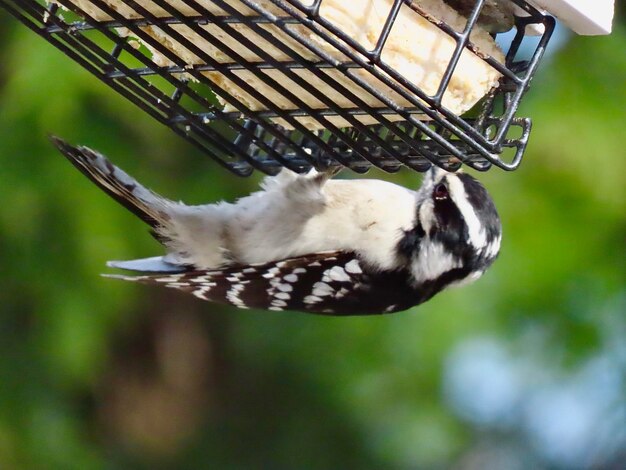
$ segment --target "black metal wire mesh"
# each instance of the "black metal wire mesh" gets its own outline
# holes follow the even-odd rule
[[[521,0],[512,0],[529,15],[516,19],[516,32],[503,63],[479,50],[469,41],[485,0],[478,0],[461,32],[421,11],[418,0],[391,0],[388,14],[374,48],[369,50],[320,14],[322,0],[309,1],[309,6],[298,0],[125,0],[61,0],[48,6],[38,0],[0,0],[0,6],[157,120],[206,152],[209,156],[237,175],[246,176],[256,170],[275,175],[283,166],[300,173],[312,168],[342,165],[362,174],[373,165],[391,173],[404,166],[423,172],[433,164],[453,170],[464,164],[484,172],[493,165],[510,171],[518,167],[527,144],[531,126],[530,119],[515,116],[517,108],[532,79],[554,27],[554,21]],[[385,62],[383,51],[401,8],[411,8],[411,14],[421,15],[457,42],[435,94],[428,94]],[[468,49],[501,74],[500,85],[489,93],[466,118],[458,116],[441,104],[461,55]],[[520,47],[526,36],[528,25],[543,25],[544,30],[528,58],[521,58]],[[231,92],[224,81],[233,83],[260,105],[258,110]],[[320,84],[348,99],[354,106],[340,106]],[[269,88],[292,105],[287,109],[266,93]],[[373,107],[354,88],[371,95],[383,105]],[[313,106],[302,97],[306,93],[322,105]],[[409,105],[401,105],[389,95],[403,99]],[[242,47],[254,57],[240,53]],[[378,86],[366,78],[374,77]],[[328,47],[338,54],[329,54]]]

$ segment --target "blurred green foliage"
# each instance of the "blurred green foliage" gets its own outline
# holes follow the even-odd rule
[[[534,128],[524,164],[512,175],[495,170],[481,176],[497,203],[506,230],[500,259],[478,284],[445,293],[413,311],[379,318],[328,318],[289,313],[237,311],[196,301],[176,293],[99,278],[106,260],[151,256],[160,250],[140,222],[102,194],[61,158],[45,138],[49,132],[100,150],[133,175],[162,194],[194,204],[247,195],[259,178],[239,179],[228,174],[8,16],[0,12],[0,381],[0,469],[203,468],[341,469],[487,468],[479,462],[500,462],[498,468],[570,468],[568,462],[542,450],[541,432],[533,431],[523,411],[545,384],[564,385],[597,358],[610,358],[610,374],[625,376],[625,160],[623,129],[626,124],[626,27],[618,22],[612,37],[573,37],[544,64],[520,113],[534,117]],[[526,360],[516,418],[483,424],[450,399],[447,377],[455,350],[475,339],[487,338],[516,360]],[[596,450],[596,468],[618,464],[626,455],[626,437]],[[626,429],[626,386],[623,380],[616,385],[623,393],[607,410],[609,417]],[[420,183],[416,175],[408,172],[389,178],[413,188]]]

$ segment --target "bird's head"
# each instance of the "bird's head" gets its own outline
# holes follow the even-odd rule
[[[416,283],[433,282],[441,284],[441,288],[453,283],[477,279],[497,257],[500,247],[502,229],[499,217],[491,196],[475,178],[462,172],[451,173],[434,166],[426,174],[417,195],[417,210],[416,225],[413,234],[407,234],[405,242],[412,245],[410,249],[405,245],[405,254],[411,253],[411,271]]]

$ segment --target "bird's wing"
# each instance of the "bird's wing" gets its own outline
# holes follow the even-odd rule
[[[364,266],[354,253],[340,252],[323,252],[280,261],[246,266],[234,266],[219,270],[198,270],[175,274],[127,276],[123,275],[107,275],[115,278],[149,284],[159,284],[189,293],[203,300],[232,305],[241,308],[250,308],[274,310],[294,310],[331,315],[352,315],[381,313],[397,311],[400,307],[394,296],[401,295],[402,286],[390,285],[390,289],[382,289],[372,283],[377,281],[375,274],[367,274]]]

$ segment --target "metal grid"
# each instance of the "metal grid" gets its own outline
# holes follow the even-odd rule
[[[195,0],[177,0],[201,14],[187,17],[166,0],[151,0],[168,14],[157,17],[135,0],[123,1],[137,18],[131,19],[108,6],[104,0],[89,1],[108,16],[106,21],[98,21],[69,0],[61,0],[47,7],[37,0],[0,0],[4,9],[161,123],[203,150],[209,156],[237,175],[248,176],[256,169],[274,175],[284,166],[298,172],[340,164],[362,174],[373,165],[391,173],[405,166],[418,171],[426,171],[432,163],[452,171],[463,164],[484,172],[493,165],[509,171],[518,167],[527,144],[531,126],[530,119],[514,116],[532,78],[554,28],[554,21],[521,0],[512,0],[529,15],[516,20],[516,34],[507,52],[505,65],[478,51],[469,40],[485,0],[478,0],[461,33],[425,13],[412,0],[394,0],[375,48],[369,51],[320,15],[321,0],[315,0],[309,7],[296,0],[271,0],[272,6],[281,12],[278,16],[252,0],[239,0],[256,14],[246,16],[223,0],[209,1],[227,14],[217,16]],[[456,46],[436,94],[429,96],[384,62],[381,53],[402,5],[406,5],[456,40]],[[502,75],[500,86],[480,102],[472,118],[460,118],[442,105],[442,98],[464,49],[470,49]],[[268,109],[255,112],[204,73],[218,71]],[[298,106],[293,110],[282,109],[236,74],[243,69]],[[297,74],[304,69],[355,103],[354,108],[342,108]],[[274,68],[328,107],[316,110],[264,71]],[[146,26],[155,26],[202,61],[192,65],[146,32]],[[176,25],[183,25],[234,60],[222,64],[176,30]],[[385,104],[385,108],[371,107],[338,80],[324,71],[334,69]],[[543,25],[545,30],[528,60],[518,58],[528,25]],[[366,71],[411,104],[409,108],[398,105],[353,71]],[[251,62],[232,49],[219,34],[212,34],[202,27],[211,24],[262,59]],[[289,57],[290,61],[279,61],[241,32],[242,25]],[[340,51],[347,60],[339,62],[308,37],[292,26],[302,26]],[[124,28],[168,60],[168,65],[156,64],[144,47],[140,48],[119,29]],[[315,119],[325,130],[310,130],[297,118],[305,116]],[[283,41],[262,27],[269,24],[279,27],[291,40]],[[229,103],[237,111],[225,112],[214,95]],[[340,129],[331,118],[338,116],[353,126]],[[319,60],[305,60],[298,48],[313,52]],[[358,117],[370,116],[377,124],[364,126]],[[293,128],[288,130],[275,122],[276,117]],[[402,121],[389,119],[398,114]]]

